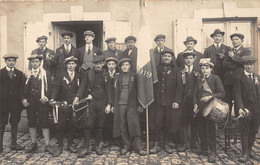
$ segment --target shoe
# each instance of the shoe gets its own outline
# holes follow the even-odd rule
[[[102,145],[102,148],[109,148],[110,146],[110,144],[108,140],[105,140]]]
[[[148,153],[147,152],[141,149],[140,150],[136,150],[136,151],[140,156],[144,156]]]
[[[10,149],[13,150],[20,151],[25,149],[25,147],[18,145],[20,144],[15,143],[14,144],[10,144]]]
[[[90,153],[89,148],[87,147],[83,149],[82,149],[80,153],[78,154],[78,158],[83,158]]]
[[[211,163],[215,163],[216,159],[216,153],[215,152],[211,152],[208,158],[208,161]]]
[[[53,156],[55,157],[59,157],[62,153],[63,152],[63,148],[59,147],[58,148],[54,153]]]
[[[68,145],[67,150],[68,151],[70,151],[72,153],[77,153],[79,151],[72,145]]]
[[[185,152],[187,148],[187,144],[186,143],[181,146],[182,147],[177,148],[177,151],[180,152]]]
[[[156,142],[153,148],[150,149],[149,153],[152,154],[157,154],[159,151],[159,147],[157,142]]]
[[[25,149],[25,153],[32,153],[36,151],[37,149],[37,143],[32,143]]]
[[[101,145],[99,145],[95,147],[96,154],[98,155],[102,155],[103,153]]]
[[[254,154],[252,152],[247,156],[252,159],[260,162],[260,157],[258,155]]]
[[[46,145],[45,148],[44,152],[48,152],[49,154],[54,155],[55,153],[55,152],[51,147],[50,145]]]
[[[121,147],[116,145],[113,145],[110,147],[110,151],[120,151]]]
[[[129,148],[127,147],[125,147],[121,149],[120,153],[121,155],[125,155],[129,150]]]
[[[169,154],[173,153],[173,150],[167,145],[165,145],[164,148],[165,152]]]
[[[243,154],[238,160],[239,162],[244,163],[248,160],[248,155],[247,154]]]

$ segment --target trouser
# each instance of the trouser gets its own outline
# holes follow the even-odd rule
[[[122,139],[122,141],[124,145],[124,147],[129,148],[132,146],[137,150],[141,150],[142,149],[141,144],[141,136],[135,136],[131,138],[130,137],[128,132],[127,119],[127,105],[119,105],[119,119],[120,131],[120,135]]]
[[[90,101],[90,106],[89,111],[87,123],[84,129],[84,133],[85,147],[89,147],[89,143],[91,135],[91,131],[95,128],[98,129],[94,132],[96,132],[95,137],[95,145],[98,146],[101,140],[102,136],[103,129],[104,127],[106,114],[105,113],[106,102],[106,98],[102,98],[104,99],[95,100],[95,98],[91,103]]]
[[[255,139],[258,132],[260,121],[260,110],[258,105],[257,107],[257,102],[252,108],[248,117],[240,119],[239,124],[241,136],[242,151],[244,155],[250,153],[254,144]]]
[[[230,111],[230,115],[231,117],[232,108],[233,104],[232,103],[233,98],[234,100],[233,95],[233,85],[226,85],[224,86],[225,92],[225,98],[224,100],[227,104],[228,103]]]

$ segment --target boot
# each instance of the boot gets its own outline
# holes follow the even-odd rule
[[[168,144],[167,142],[164,146],[164,148],[165,152],[169,154],[173,153],[173,151]]]
[[[32,153],[36,151],[37,149],[37,143],[32,143],[25,149],[25,153]]]
[[[58,147],[56,151],[55,151],[53,155],[55,156],[53,157],[58,157],[62,154],[63,148],[63,137],[58,137]]]
[[[244,163],[247,161],[248,161],[248,154],[243,154],[238,160],[239,162]]]
[[[121,150],[120,153],[121,155],[125,155],[130,149],[130,147],[125,145]]]
[[[88,129],[84,129],[84,143],[85,143],[84,147],[80,152],[78,155],[78,158],[83,158],[90,153],[89,147],[90,135],[91,137],[90,130]]]
[[[176,150],[179,152],[185,152],[188,147],[187,143],[184,143],[184,144]]]
[[[0,127],[0,153],[4,152],[3,151],[3,138],[4,134],[5,126],[1,126],[3,127]]]
[[[159,147],[158,142],[155,142],[155,144],[153,148],[151,148],[149,152],[151,153],[149,154],[157,154],[159,151]]]
[[[211,163],[215,163],[216,159],[216,152],[215,151],[211,151],[209,157],[208,156],[208,161]]]
[[[68,141],[67,151],[70,151],[72,153],[77,153],[78,151],[73,145],[73,139],[69,138]]]
[[[102,155],[103,154],[102,150],[102,146],[100,144],[102,136],[102,131],[104,130],[100,129],[97,129],[95,140],[95,150],[97,155]]]
[[[18,144],[17,143],[17,136],[18,126],[16,125],[12,125],[11,128],[11,140],[10,149],[13,150],[17,150],[18,151],[26,149],[24,148],[26,147],[21,146]]]
[[[48,154],[54,155],[55,153],[55,152],[51,147],[50,145],[46,145],[45,148],[45,150],[43,151],[50,153]],[[62,147],[61,150],[62,152]]]
[[[100,143],[95,146],[95,151],[97,155],[102,155],[103,153],[102,149],[102,145]]]
[[[89,146],[85,146],[80,152],[78,155],[78,158],[86,158],[84,157],[90,153],[89,148]]]

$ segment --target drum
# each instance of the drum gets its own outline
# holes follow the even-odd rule
[[[74,124],[76,128],[84,128],[87,122],[88,115],[89,111],[89,104],[88,100],[84,99],[83,99],[78,102],[78,105],[72,105],[72,119]]]
[[[209,104],[205,107],[203,112],[203,116],[220,124],[225,124],[227,122],[229,115],[230,110],[229,109],[229,105],[223,101],[219,99],[215,98],[212,100],[211,100]]]

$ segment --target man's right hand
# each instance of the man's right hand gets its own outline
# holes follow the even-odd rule
[[[239,109],[239,115],[245,116],[245,113],[243,109]]]
[[[196,115],[199,111],[198,105],[196,104],[195,103],[194,108],[193,110]]]
[[[28,103],[27,99],[23,99],[22,102],[23,106],[26,107],[30,106],[30,103]]]
[[[73,105],[78,105],[79,103],[78,104],[79,98],[80,97],[75,97],[74,102],[73,100]]]

